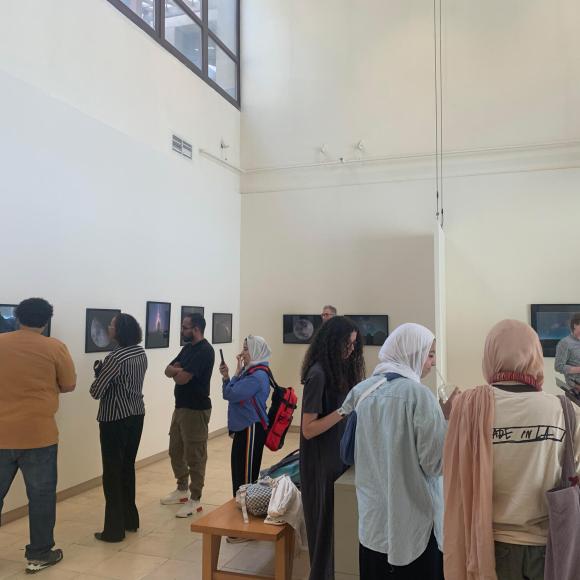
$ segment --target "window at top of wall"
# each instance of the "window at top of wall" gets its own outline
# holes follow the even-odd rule
[[[202,19],[202,0],[183,0],[186,5],[193,11],[198,18]]]
[[[172,0],[165,0],[165,39],[179,51],[184,56],[200,70],[202,67],[202,31],[201,26],[194,21],[191,17]]]
[[[155,26],[155,0],[120,0],[147,24],[153,29]]]
[[[237,54],[237,22],[238,18],[237,9],[237,0],[208,0],[208,18],[209,28],[226,46],[232,53]]]
[[[234,99],[237,99],[237,69],[236,64],[210,37],[208,49],[208,74],[211,80],[215,82]]]
[[[240,108],[240,83],[239,14],[240,0],[107,0],[130,20],[143,30],[159,44],[236,107]]]

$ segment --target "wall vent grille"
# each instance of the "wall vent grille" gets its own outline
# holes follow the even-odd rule
[[[181,155],[189,159],[192,159],[192,145],[186,141],[176,135],[172,135],[172,150]]]

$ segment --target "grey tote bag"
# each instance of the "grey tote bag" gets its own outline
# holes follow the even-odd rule
[[[574,436],[576,429],[576,416],[571,402],[564,396],[559,396],[564,412],[566,430],[564,456],[561,480],[559,485],[553,489],[546,492],[549,516],[549,533],[546,552],[545,569],[545,580],[578,580],[580,576],[580,491],[574,463]]]

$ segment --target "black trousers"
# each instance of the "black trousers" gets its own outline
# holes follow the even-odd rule
[[[421,556],[406,566],[394,566],[388,563],[388,555],[371,550],[359,544],[359,560],[360,580],[443,580],[443,555],[439,549],[433,531],[427,547]]]
[[[241,485],[254,482],[258,479],[266,437],[266,433],[260,421],[242,431],[233,432],[233,440],[231,454],[232,487],[234,496]]]
[[[101,450],[103,470],[103,488],[106,502],[103,538],[110,541],[119,541],[125,537],[125,530],[135,530],[139,528],[139,516],[135,501],[135,461],[143,429],[144,415],[135,415],[117,421],[99,422]]]

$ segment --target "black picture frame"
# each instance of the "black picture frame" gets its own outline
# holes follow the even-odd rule
[[[203,306],[181,306],[180,327],[180,346],[184,346],[186,344],[183,340],[181,333],[181,325],[185,316],[191,314],[200,314],[203,318],[205,309]]]
[[[145,349],[168,348],[170,343],[171,313],[171,303],[158,301],[146,301],[146,308],[145,337]]]
[[[555,357],[557,344],[563,338],[570,334],[570,319],[574,313],[580,312],[580,304],[532,304],[530,308],[530,313],[531,325],[537,333],[540,339],[542,346],[544,357],[552,358]]]
[[[347,314],[346,317],[352,320],[359,328],[365,346],[382,346],[389,334],[389,319],[388,315],[368,314]]]
[[[233,320],[233,315],[230,313],[213,313],[212,318],[212,344],[225,344],[233,342],[233,334],[232,330]]]
[[[115,316],[121,313],[121,309],[112,309],[86,308],[85,336],[85,353],[106,352],[112,351],[114,347],[114,342],[108,338],[108,327]]]
[[[283,314],[283,344],[310,344],[313,337],[321,326],[323,322],[320,314]]]
[[[18,305],[16,304],[0,304],[0,334],[2,333],[11,332],[19,329],[20,325],[15,315],[15,310]],[[50,318],[42,334],[47,337],[50,337],[51,327],[51,321]]]

